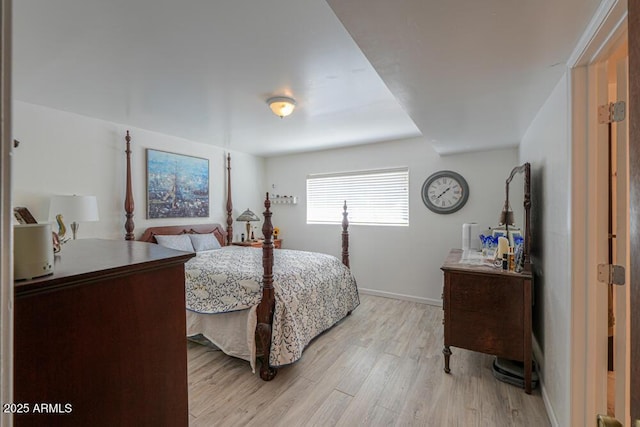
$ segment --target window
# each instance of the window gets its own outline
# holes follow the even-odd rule
[[[376,225],[407,226],[409,222],[408,181],[408,167],[401,168],[343,173],[308,175],[307,180],[307,224],[342,223],[342,217],[343,205],[346,199],[349,214],[348,219],[351,224]]]

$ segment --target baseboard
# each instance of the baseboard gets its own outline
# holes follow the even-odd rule
[[[434,299],[413,296],[395,293],[383,291],[368,289],[359,287],[358,290],[360,293],[364,294],[389,298],[409,301],[440,307],[442,307],[442,301]]]
[[[532,338],[532,344],[533,356],[537,363],[538,369],[539,386],[541,391],[541,394],[547,415],[552,426],[555,427],[560,427],[556,417],[548,395],[545,387],[544,374],[543,376],[544,366],[544,361],[542,352],[540,347],[534,335]]]

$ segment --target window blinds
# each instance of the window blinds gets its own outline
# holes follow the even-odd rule
[[[341,223],[344,200],[346,200],[349,214],[348,219],[351,224],[374,225],[407,226],[409,222],[408,177],[408,167],[400,168],[345,173],[308,175],[307,180],[307,224]]]

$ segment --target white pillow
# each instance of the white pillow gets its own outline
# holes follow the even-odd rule
[[[197,252],[216,249],[220,249],[221,246],[215,235],[209,233],[207,234],[189,234],[190,239],[194,249]]]
[[[184,234],[179,235],[156,235],[154,236],[159,245],[172,249],[190,252],[194,252],[194,248],[188,235]]]

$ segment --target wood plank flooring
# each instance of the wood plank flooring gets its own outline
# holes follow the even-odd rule
[[[351,315],[312,342],[297,363],[280,369],[275,379],[270,382],[263,382],[257,374],[252,374],[248,363],[228,356],[219,351],[193,343],[188,343],[190,425],[195,426],[453,426],[550,426],[539,389],[535,389],[532,395],[526,395],[522,389],[497,381],[491,373],[492,357],[452,347],[451,374],[444,374],[442,350],[443,342],[442,312],[441,308],[410,302],[361,294],[361,304]]]

